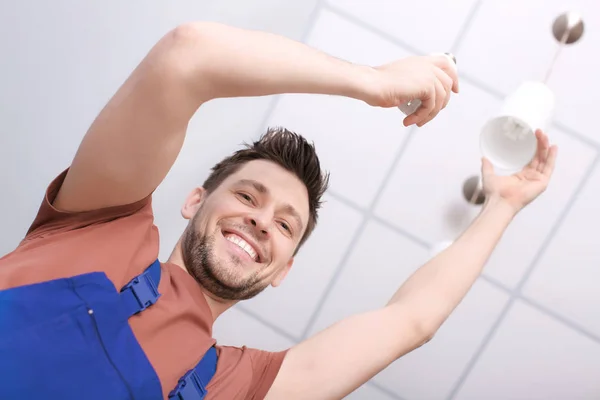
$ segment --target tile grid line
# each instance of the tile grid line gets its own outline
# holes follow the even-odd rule
[[[296,344],[300,342],[299,338],[291,334],[284,329],[260,316],[260,315],[247,307],[243,304],[239,303],[235,306],[239,311],[245,314],[258,322],[264,326],[270,329],[279,335],[292,342]]]
[[[552,310],[538,301],[523,294],[519,293],[495,279],[485,274],[481,274],[480,279],[488,283],[497,289],[509,295],[516,297],[516,300],[521,301],[529,305],[545,316],[552,318],[560,322],[565,326],[577,333],[590,339],[600,345],[600,336],[590,331],[576,322],[567,317],[561,315],[557,312]]]
[[[588,168],[585,174],[570,197],[568,202],[553,225],[528,268],[524,273],[498,317],[475,351],[446,398],[446,400],[451,400],[455,399],[458,393],[463,386],[467,378],[498,331],[498,329],[507,316],[517,300],[521,300],[533,306],[539,311],[544,310],[545,314],[573,329],[573,323],[567,323],[565,318],[557,318],[559,315],[529,299],[522,295],[522,290],[535,269],[539,264],[541,258],[544,254],[577,200],[581,191],[583,190],[596,168],[600,159],[600,153],[597,153],[595,158]],[[586,330],[576,329],[579,334],[584,334],[590,339],[590,335]],[[593,334],[591,338],[597,339]]]
[[[568,318],[561,315],[557,312],[529,297],[521,294],[517,295],[517,299],[527,304],[541,313],[561,323],[572,330],[581,335],[600,345],[600,337],[586,328],[579,325],[578,323],[574,322]]]
[[[392,399],[395,400],[407,400],[406,398],[401,396],[388,388],[372,380],[370,380],[364,384],[386,395]]]
[[[476,16],[484,0],[477,0],[471,7],[468,14],[463,23],[461,28],[456,37],[454,42],[451,47],[450,52],[456,55],[460,47],[470,28],[471,28],[472,22]]]
[[[431,244],[424,240],[401,228],[377,215],[372,212],[371,219],[390,230],[410,240],[416,244],[428,249],[431,248]],[[364,215],[369,212],[368,208],[365,208],[357,204],[346,198],[346,197],[331,190],[328,190],[327,194],[332,198],[357,212]]]
[[[382,180],[376,193],[367,210],[364,212],[362,220],[354,234],[324,291],[308,321],[301,336],[301,340],[306,339],[330,294],[333,288],[336,284],[344,269],[355,245],[361,237],[364,231],[366,226],[371,218],[372,213],[388,182],[395,170],[397,165],[405,151],[409,146],[411,139],[418,128],[413,127],[408,130],[406,139],[400,145]]]
[[[410,53],[418,55],[426,55],[426,53],[417,48],[410,45],[398,39],[392,35],[366,22],[352,14],[332,4],[328,0],[323,0],[323,9],[333,13],[353,24],[358,26],[389,42],[394,44]]]

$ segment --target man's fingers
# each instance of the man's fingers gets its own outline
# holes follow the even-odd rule
[[[482,158],[482,166],[481,168],[483,177],[489,176],[494,174],[494,168],[492,164],[487,158],[483,157]]]
[[[460,92],[459,91],[459,78],[457,69],[456,65],[448,56],[444,55],[437,55],[432,57],[433,63],[439,68],[443,70],[451,79],[453,83],[452,84],[452,91],[456,93]]]
[[[414,117],[414,121],[419,127],[425,124],[427,121],[428,116],[435,107],[436,97],[436,91],[431,89],[431,93],[427,96],[421,99],[422,104],[413,115]]]
[[[434,81],[432,87],[428,88],[429,92],[421,98],[421,106],[411,115],[404,119],[404,126],[415,124],[420,127],[427,123],[437,116],[440,111],[447,106],[450,99],[450,95],[451,91],[458,92],[458,75],[454,63],[445,55],[430,56],[433,65]]]
[[[449,102],[451,97],[453,83],[452,78],[448,75],[442,70],[438,68],[437,70],[436,68],[436,74],[438,78],[441,82],[443,86],[445,99],[443,104],[441,108],[445,108]]]
[[[539,128],[536,132],[536,137],[538,140],[538,149],[537,153],[536,158],[538,162],[536,168],[539,172],[543,172],[547,160],[550,146],[548,138]]]
[[[446,92],[444,86],[440,80],[436,80],[435,84],[436,90],[436,97],[435,106],[433,110],[432,109],[427,118],[426,123],[430,121],[435,118],[443,107],[446,100]]]
[[[541,172],[547,177],[549,178],[552,174],[554,170],[558,151],[558,146],[554,145],[550,147],[547,158],[545,163],[544,168]]]
[[[545,160],[547,152],[547,141],[544,141],[544,136],[541,130],[535,130],[535,135],[537,144],[536,151],[535,155],[529,164],[528,167],[537,171],[541,172],[541,168]]]

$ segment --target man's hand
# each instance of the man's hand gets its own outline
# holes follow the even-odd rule
[[[486,197],[495,197],[503,200],[518,212],[545,191],[554,169],[557,152],[557,146],[550,146],[548,138],[540,129],[535,132],[538,143],[537,151],[533,160],[519,172],[510,176],[501,176],[495,175],[492,164],[485,157],[482,161],[482,175],[483,187]]]
[[[432,120],[449,103],[451,92],[458,93],[459,89],[456,66],[449,58],[443,55],[435,56],[418,56],[406,58],[387,64],[375,68],[373,83],[372,98],[367,99],[367,103],[373,106],[386,107],[395,107],[412,100],[419,99],[422,103],[421,107],[413,114],[405,118],[404,126],[415,124],[422,126]]]

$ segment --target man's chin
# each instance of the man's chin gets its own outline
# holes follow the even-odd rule
[[[266,288],[261,285],[253,284],[247,281],[249,279],[218,279],[213,282],[211,293],[224,301],[236,301],[247,300],[254,297],[260,293]]]

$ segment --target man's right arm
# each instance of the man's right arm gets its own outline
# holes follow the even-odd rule
[[[410,62],[396,64],[380,70],[343,61],[298,42],[270,33],[246,30],[215,23],[198,22],[181,25],[160,40],[152,49],[98,116],[83,139],[53,206],[66,211],[81,211],[136,202],[152,193],[168,173],[181,149],[189,120],[203,103],[215,98],[268,95],[286,93],[307,93],[337,95],[359,99],[371,105],[393,106],[399,95],[422,97],[427,106],[411,117],[411,121],[423,123],[434,117],[447,101],[451,87],[457,91],[457,77],[451,64],[443,57],[413,57]]]
[[[288,92],[306,92],[336,94],[359,97],[359,92],[365,85],[361,77],[367,69],[338,60],[299,43],[279,36],[257,31],[248,31],[219,24],[198,22],[179,26],[163,37],[151,50],[97,117],[82,141],[62,186],[53,204],[56,208],[66,211],[82,211],[126,204],[140,200],[152,193],[165,177],[177,158],[183,144],[189,120],[203,103],[218,97],[257,96]]]
[[[268,394],[267,399],[341,399],[366,382],[397,359],[428,342],[462,300],[478,277],[488,258],[515,215],[514,209],[501,199],[489,199],[481,213],[472,224],[455,243],[419,268],[398,290],[385,307],[351,316],[342,320],[291,348],[286,355],[281,368]]]
[[[206,98],[196,92],[191,92],[185,82],[183,70],[189,58],[184,49],[187,39],[182,29],[175,29],[163,37],[151,50],[123,84],[93,122],[81,143],[53,205],[64,211],[83,211],[127,204],[140,200],[153,192],[166,175],[177,157],[183,143],[188,122]]]

